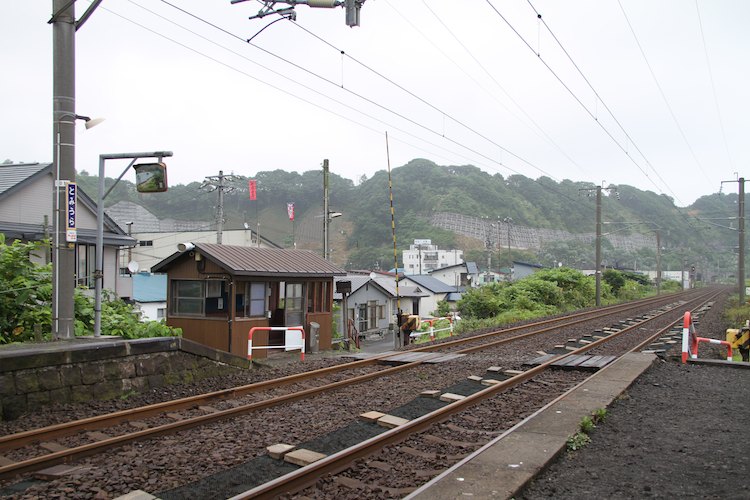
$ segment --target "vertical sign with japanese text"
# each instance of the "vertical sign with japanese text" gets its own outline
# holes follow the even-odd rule
[[[72,243],[77,241],[76,220],[77,187],[76,182],[68,182],[66,185],[66,201],[67,199],[66,208],[67,212],[66,235],[66,242]]]
[[[257,181],[252,179],[250,180],[249,181],[249,199],[252,201],[256,200],[257,188]]]

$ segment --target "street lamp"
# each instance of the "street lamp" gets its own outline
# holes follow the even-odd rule
[[[57,338],[72,338],[74,333],[75,247],[76,237],[67,232],[69,210],[62,210],[63,205],[68,205],[68,186],[75,181],[75,174],[73,150],[75,142],[72,128],[77,120],[83,120],[87,130],[103,122],[103,118],[92,119],[72,112],[55,111],[55,137],[54,158],[55,170],[54,183],[55,215],[53,219],[54,243],[52,309],[52,335]],[[60,251],[64,240],[67,244],[64,253]],[[75,206],[75,194],[71,199]]]
[[[328,261],[330,256],[329,243],[329,235],[330,231],[329,226],[330,222],[335,218],[340,217],[344,214],[339,212],[328,211],[324,219],[324,258]]]
[[[97,228],[96,251],[95,290],[95,313],[94,336],[98,338],[101,334],[101,301],[103,273],[103,233],[104,211],[103,200],[109,194],[119,181],[138,159],[147,158],[158,158],[160,163],[163,157],[170,157],[174,154],[170,151],[157,151],[155,152],[109,154],[101,154],[99,157],[99,169],[97,207]],[[111,159],[129,159],[133,160],[129,164],[106,193],[104,192],[105,184],[105,161]]]

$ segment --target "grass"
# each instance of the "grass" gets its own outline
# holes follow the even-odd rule
[[[591,416],[584,416],[579,424],[579,431],[567,439],[566,444],[568,451],[575,451],[582,448],[591,442],[590,433],[595,428],[597,424],[603,422],[607,416],[607,410],[603,408],[599,408],[593,412]]]

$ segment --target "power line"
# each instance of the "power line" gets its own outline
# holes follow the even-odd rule
[[[560,77],[544,60],[539,53],[535,51],[528,42],[489,0],[485,0],[492,9],[530,50],[535,53],[540,61],[555,77],[558,81],[571,95],[579,104],[610,138],[625,154],[632,163],[649,179],[659,192],[664,193],[643,169],[627,151],[601,123],[591,112],[572,90],[564,83]],[[541,15],[535,8],[530,0],[526,1],[558,45],[598,99],[605,107],[607,111],[617,124],[628,139],[634,145],[645,161],[671,193],[675,199],[680,200],[668,186],[629,135],[600,96],[572,58],[568,52],[543,19]],[[690,222],[689,218],[672,203],[673,208],[679,213],[691,228],[695,229]]]
[[[697,157],[666,96],[657,78],[631,23],[629,18],[620,0],[618,0],[618,3],[625,19],[647,67],[656,86],[668,110],[684,141],[687,146],[690,153],[706,180],[711,181]]]
[[[571,157],[552,138],[510,94],[490,72],[454,33],[448,26],[427,3],[425,0],[421,0],[424,6],[472,59],[504,94],[523,114],[538,130],[547,141],[555,147],[558,151],[584,174],[591,175]],[[522,123],[525,123],[511,111],[496,99],[500,104]],[[420,34],[429,40],[420,30]],[[407,18],[403,18],[408,22],[412,24]],[[533,132],[534,130],[530,127]]]
[[[635,160],[626,149],[596,117],[572,90],[541,56],[504,16],[500,12],[489,0],[485,0],[491,8],[506,24],[538,59],[552,74],[563,87],[597,124],[614,143],[618,146],[627,157],[638,169],[654,186],[658,191],[664,193],[661,189],[648,174]],[[617,120],[585,76],[554,34],[530,1],[527,1],[532,9],[550,33],[576,69],[591,89],[598,100],[602,103],[631,143],[635,144],[624,129]],[[659,175],[651,165],[649,164],[661,181],[677,200],[679,198],[669,189],[667,184]],[[641,156],[646,157],[638,150]]]
[[[710,80],[714,102],[716,109],[722,134],[723,140],[730,166],[734,169],[734,166],[728,145],[724,124],[716,92],[712,69],[706,45],[702,21],[698,1],[696,0],[695,2],[702,43]]]
[[[398,117],[444,139],[475,154],[501,166],[514,173],[522,176],[522,174],[499,160],[497,160],[446,136],[443,134],[381,104],[358,93],[346,88],[341,89],[360,99],[393,114]],[[532,163],[519,156],[476,131],[435,106],[387,77],[371,68],[352,56],[346,55],[346,56],[366,69],[387,81],[416,99],[442,114],[449,117],[454,121],[479,136],[503,150],[549,177],[554,179],[554,176],[546,172]],[[251,43],[248,44],[250,45],[303,71],[331,85],[339,87],[336,83],[290,61],[268,50]],[[248,43],[246,40],[198,16],[172,4],[166,0],[161,0],[162,2],[207,25],[244,42]],[[333,45],[322,38],[303,27],[295,23],[293,24],[302,29],[319,40],[340,53],[345,54],[343,50],[337,48]],[[285,78],[289,78],[272,70],[268,70]],[[160,16],[158,16],[168,21],[181,27],[180,25]],[[211,42],[220,47],[224,48],[223,46],[212,41]],[[305,86],[291,79],[289,79],[300,85]],[[539,184],[548,189],[550,187]],[[330,99],[339,102],[327,96],[324,96]],[[189,49],[199,53],[195,49]],[[192,31],[182,27],[192,33]],[[420,141],[425,139],[418,138]],[[255,80],[261,81],[254,77]],[[210,56],[206,56],[213,60]],[[220,64],[226,65],[224,62]],[[181,45],[179,42],[175,42]]]

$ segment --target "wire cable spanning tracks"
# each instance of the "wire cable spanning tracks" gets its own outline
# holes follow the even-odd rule
[[[291,393],[274,398],[158,426],[51,453],[0,467],[0,478],[4,479],[59,463],[71,461],[131,442],[191,428],[234,416],[302,399],[347,385],[360,383],[379,377],[410,369],[430,360],[434,356],[427,356],[413,362],[381,370],[349,379]],[[373,365],[390,356],[386,354],[360,361],[330,367],[239,387],[128,410],[0,437],[0,450],[16,449],[31,443],[69,435],[86,430],[99,429],[176,410],[195,407],[210,401],[238,397],[251,393],[278,387],[345,370]],[[653,299],[577,313],[569,316],[522,325],[472,337],[419,348],[411,350],[428,353],[437,349],[460,346],[478,339],[485,339],[501,334],[505,337],[500,340],[462,349],[458,353],[468,353],[550,330],[567,326],[586,320],[659,302],[664,302],[665,296],[658,299]],[[506,338],[508,333],[543,325],[543,329]],[[571,317],[580,319],[568,321]]]

